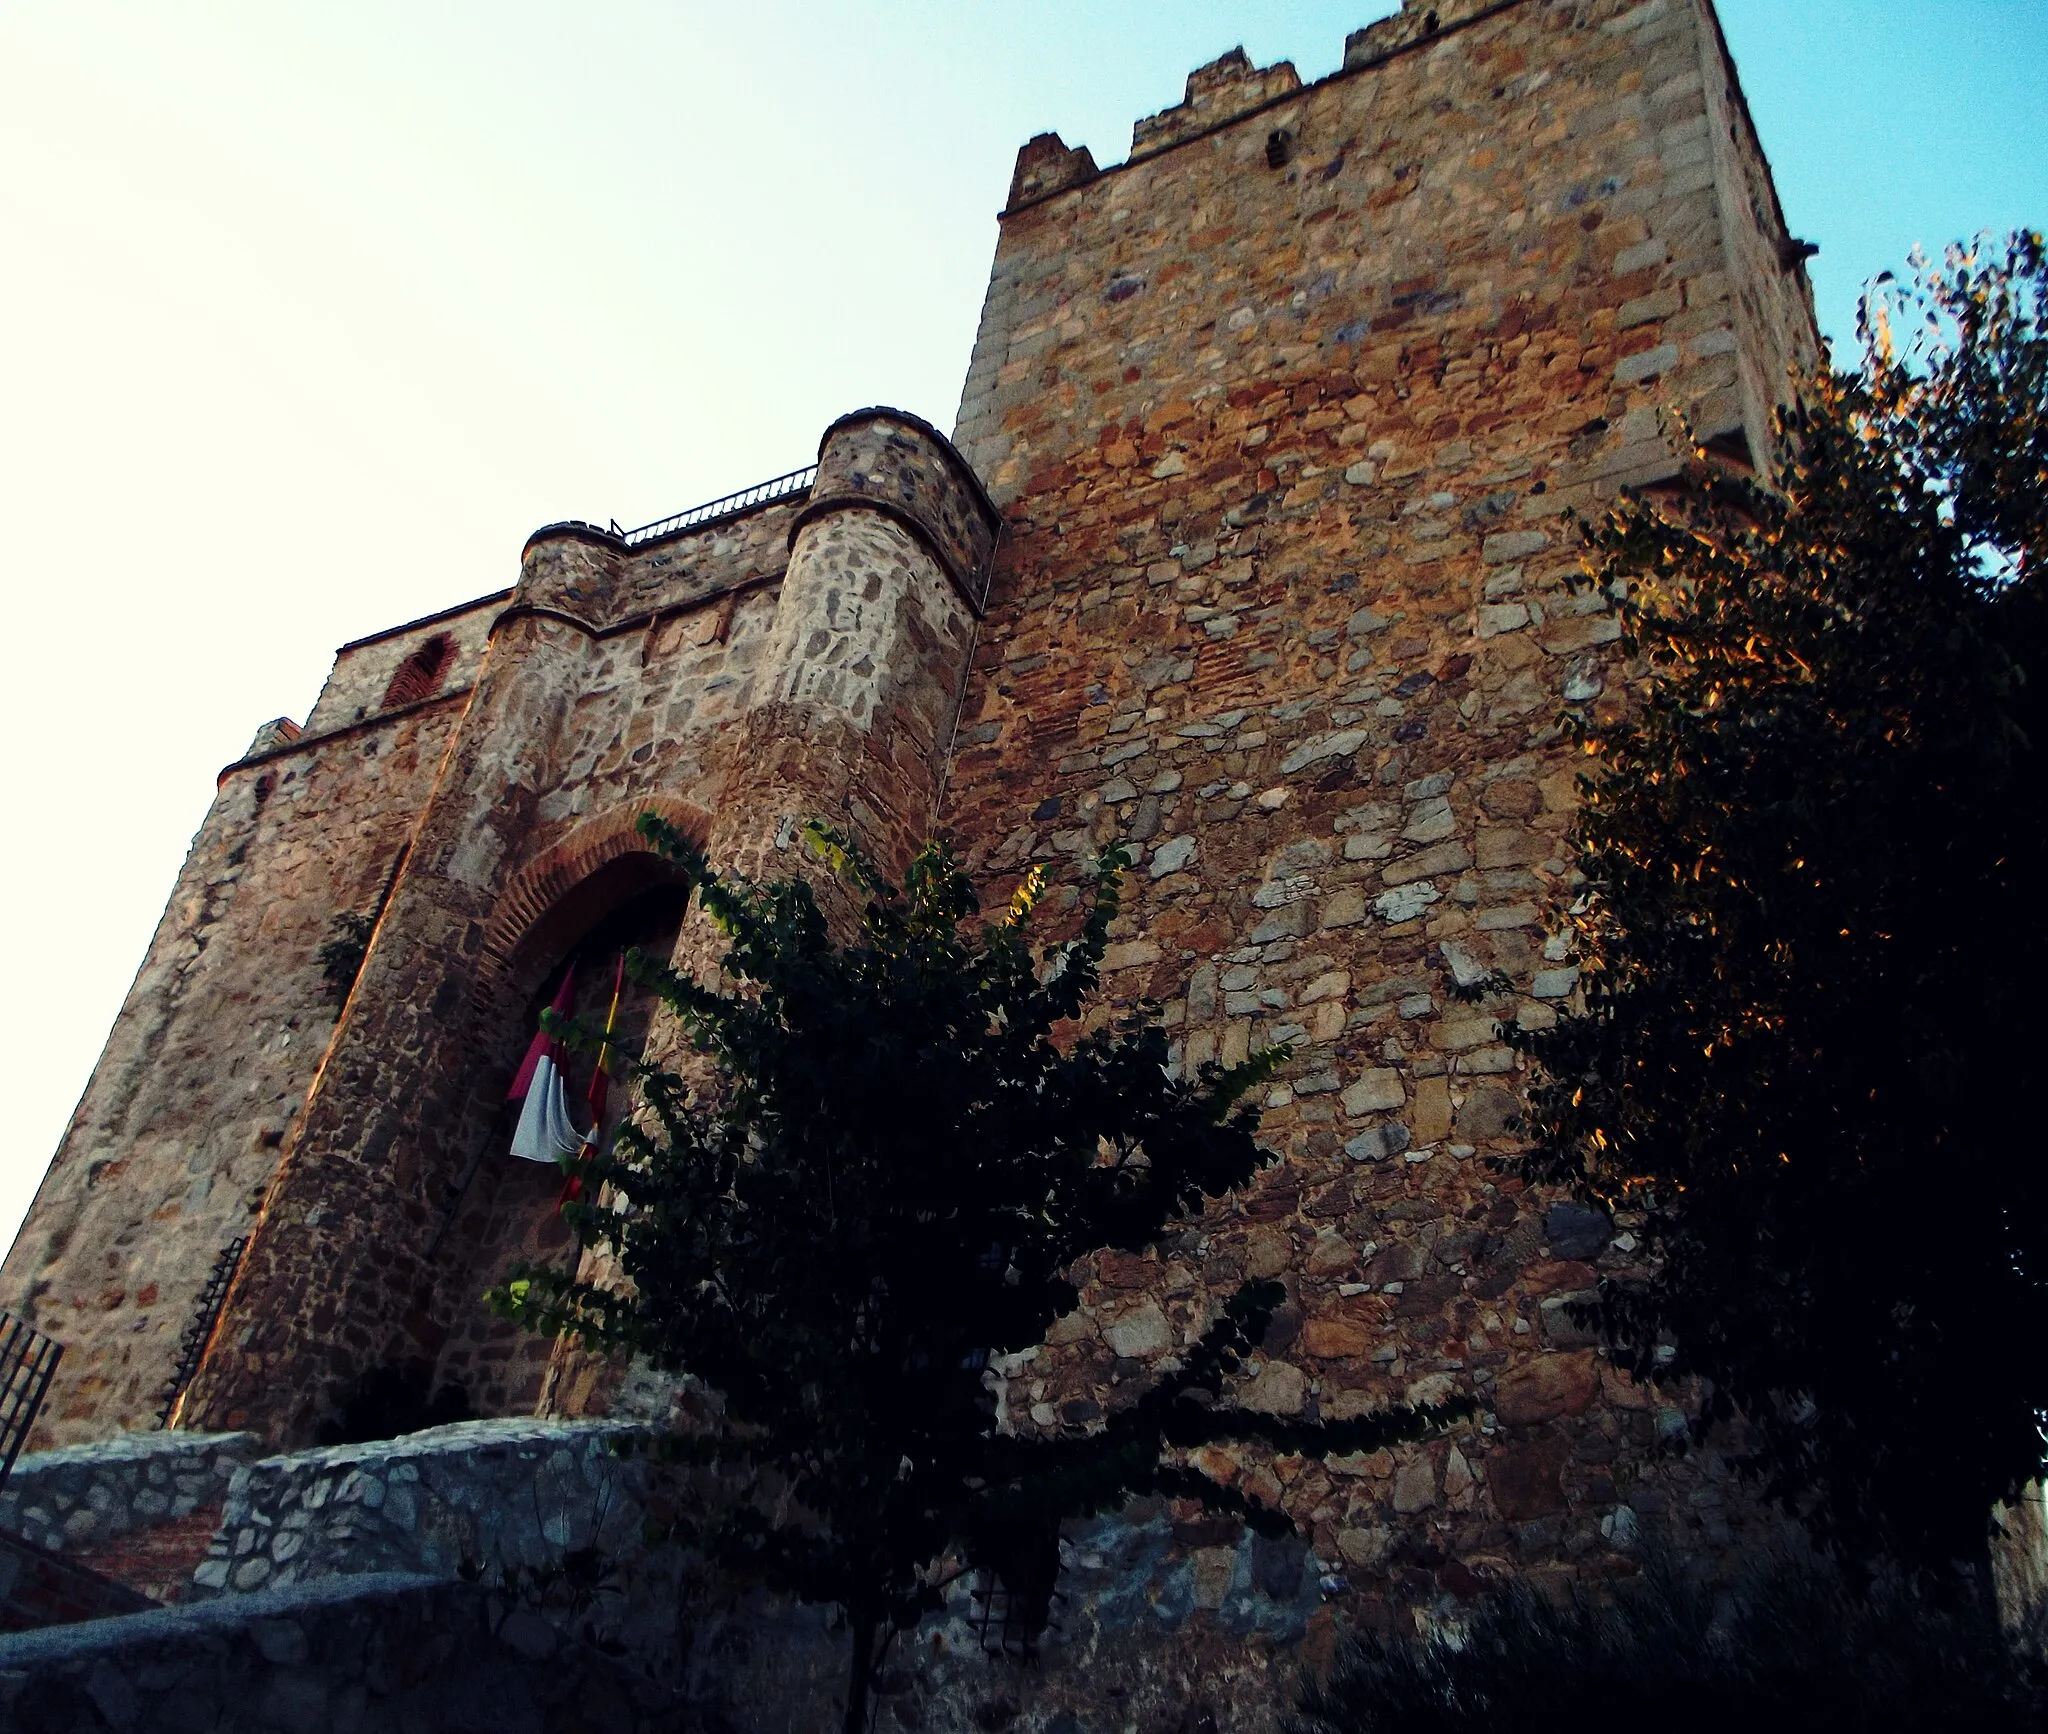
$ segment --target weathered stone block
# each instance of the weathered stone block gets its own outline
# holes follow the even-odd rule
[[[1496,1388],[1495,1409],[1503,1423],[1513,1426],[1531,1426],[1582,1413],[1590,1406],[1598,1386],[1598,1370],[1592,1354],[1545,1354],[1502,1375]]]

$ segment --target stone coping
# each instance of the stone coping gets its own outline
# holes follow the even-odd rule
[[[513,1450],[523,1446],[572,1442],[593,1436],[606,1437],[650,1432],[645,1424],[613,1420],[575,1421],[525,1417],[513,1417],[450,1423],[389,1439],[311,1448],[259,1458],[249,1465],[252,1474],[294,1470],[346,1469],[371,1462],[392,1463],[427,1457],[483,1455],[493,1450]]]
[[[5,1486],[15,1491],[22,1479],[73,1468],[149,1462],[169,1457],[238,1450],[253,1459],[262,1442],[254,1432],[209,1433],[174,1431],[129,1431],[102,1440],[51,1449],[18,1457]]]

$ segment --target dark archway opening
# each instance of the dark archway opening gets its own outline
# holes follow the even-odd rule
[[[466,1393],[457,1385],[433,1386],[433,1369],[418,1361],[402,1365],[382,1365],[371,1368],[352,1388],[337,1412],[317,1427],[314,1441],[321,1446],[373,1442],[474,1418]]]
[[[620,958],[631,947],[666,958],[678,940],[690,895],[658,858],[637,852],[604,864],[561,898],[535,925],[518,952],[507,999],[520,1006],[476,1057],[477,1088],[486,1095],[485,1131],[450,1202],[435,1258],[438,1274],[436,1313],[446,1324],[430,1388],[459,1396],[478,1417],[531,1414],[541,1394],[552,1344],[493,1317],[481,1297],[518,1263],[569,1264],[578,1252],[558,1209],[564,1178],[555,1167],[514,1158],[509,1152],[521,1104],[503,1099],[508,1083],[568,969],[575,968],[574,1015],[586,1025],[603,1026]],[[626,1061],[639,1057],[659,1006],[653,994],[628,981],[620,995],[611,1088],[603,1124],[608,1137],[631,1106]],[[576,1050],[570,1057],[567,1094],[578,1127],[591,1124],[586,1096],[597,1056]]]

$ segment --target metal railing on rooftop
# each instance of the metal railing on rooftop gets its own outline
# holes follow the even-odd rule
[[[810,465],[631,530],[621,528],[614,519],[609,526],[610,533],[628,545],[637,545],[792,495],[809,491],[817,474],[816,465]]]

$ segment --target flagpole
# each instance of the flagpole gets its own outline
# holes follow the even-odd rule
[[[623,988],[623,951],[615,971],[614,991],[609,1006],[597,1061],[587,1098],[592,1114],[592,1126],[579,1155],[578,1168],[584,1155],[595,1155],[602,1141],[603,1119],[608,1093],[610,1048]],[[558,1215],[566,1204],[580,1197],[583,1189],[581,1172],[571,1171],[558,1198]]]
[[[616,967],[614,988],[608,1011],[597,1063],[597,1070],[608,1074],[610,1041],[615,1029],[617,1015],[623,987],[623,951]]]

